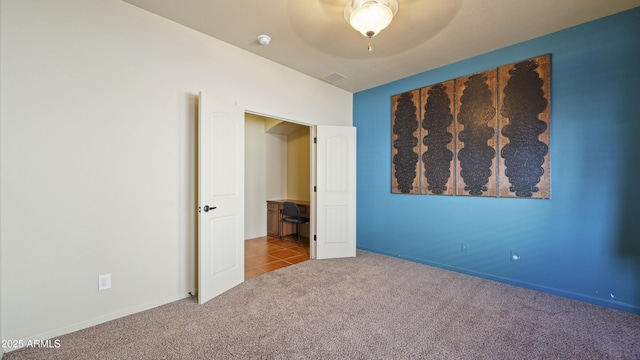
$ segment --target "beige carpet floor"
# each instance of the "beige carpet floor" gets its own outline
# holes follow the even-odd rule
[[[359,250],[356,258],[308,261],[249,279],[239,286],[203,305],[189,298],[60,337],[60,349],[20,349],[4,355],[4,360],[29,359],[579,359],[640,359],[640,316],[478,278]]]

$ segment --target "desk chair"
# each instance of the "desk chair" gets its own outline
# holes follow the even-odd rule
[[[284,243],[284,222],[296,224],[297,242],[298,246],[300,246],[300,224],[309,223],[310,219],[306,217],[300,217],[300,210],[298,205],[292,202],[284,202],[282,210],[281,233],[281,239]]]

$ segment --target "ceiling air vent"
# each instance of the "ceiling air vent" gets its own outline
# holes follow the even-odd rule
[[[334,72],[332,73],[331,73],[322,77],[323,80],[330,83],[335,83],[339,81],[347,79],[347,77],[339,73],[335,72]]]

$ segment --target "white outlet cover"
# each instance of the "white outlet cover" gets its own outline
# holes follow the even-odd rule
[[[99,275],[99,286],[98,290],[100,291],[105,290],[111,288],[111,274],[109,273],[110,274],[105,274]]]

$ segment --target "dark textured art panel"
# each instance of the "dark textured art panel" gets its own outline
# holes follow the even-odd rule
[[[453,110],[455,85],[453,80],[427,87],[421,89],[421,98],[423,106],[422,130],[422,167],[421,194],[453,195],[455,190],[455,174],[454,165],[455,139],[454,135],[455,129]]]
[[[479,73],[450,80],[392,96],[392,193],[550,199],[550,54],[538,57],[503,66]]]
[[[499,67],[500,89],[499,93],[500,141],[499,155],[500,161],[500,197],[537,198],[550,198],[549,148],[550,142],[550,103],[550,56],[547,55]]]
[[[456,79],[457,92],[456,113],[457,141],[457,161],[458,167],[456,195],[487,196],[497,196],[497,161],[496,157],[497,145],[497,71],[494,69],[462,78]]]
[[[419,179],[420,129],[419,112],[420,94],[419,89],[392,96],[392,172],[392,193],[419,194],[420,190]]]

